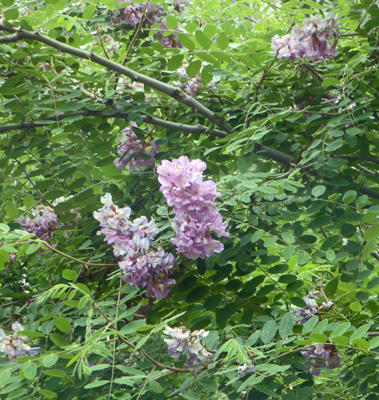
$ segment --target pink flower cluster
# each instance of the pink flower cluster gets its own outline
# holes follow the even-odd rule
[[[211,234],[227,237],[230,235],[226,231],[228,223],[223,221],[221,216],[214,202],[216,198],[222,196],[217,191],[216,184],[211,181],[203,181],[203,172],[206,168],[206,163],[198,159],[190,161],[187,156],[183,156],[172,161],[164,160],[161,165],[157,168],[158,175],[158,179],[161,184],[160,189],[166,199],[169,206],[173,206],[176,217],[174,221],[174,226],[177,236],[171,240],[176,246],[178,252],[183,254],[190,258],[204,258],[223,251],[223,244],[219,241],[214,239]]]
[[[26,355],[33,356],[40,352],[40,348],[32,348],[27,344],[23,343],[29,340],[25,337],[18,335],[18,332],[23,330],[23,327],[17,322],[12,324],[13,335],[6,335],[4,331],[0,328],[0,353],[7,353],[8,360],[12,361],[16,358]]]
[[[171,336],[171,339],[163,339],[168,345],[168,353],[177,360],[185,351],[187,360],[185,365],[196,367],[205,362],[210,358],[211,354],[204,348],[200,342],[200,338],[208,336],[209,332],[204,330],[196,331],[192,332],[184,327],[176,328],[170,328],[169,326],[165,326],[164,333],[169,336]]]
[[[112,21],[116,22],[123,22],[132,27],[136,26],[140,23],[142,19],[146,21],[149,25],[153,25],[157,23],[160,17],[164,14],[164,10],[162,6],[152,4],[140,3],[134,3],[127,0],[122,0],[117,6],[114,12],[120,14]],[[131,4],[123,8],[119,9],[120,6],[125,3]]]
[[[133,127],[138,127],[133,121],[129,128],[127,128],[122,131],[123,137],[118,140],[123,144],[119,147],[118,151],[121,156],[120,158],[115,159],[114,164],[120,170],[124,170],[127,166],[131,174],[134,171],[142,171],[154,164],[154,155],[160,151],[160,147],[156,144],[155,140],[148,142],[142,142],[133,131]],[[142,154],[148,157],[142,157],[141,154]]]
[[[59,225],[56,213],[49,207],[45,206],[37,206],[32,212],[32,217],[29,216],[25,217],[23,216],[18,218],[17,221],[27,232],[35,234],[38,238],[47,241],[54,236],[54,230],[58,228]]]
[[[272,49],[278,52],[277,56],[279,59],[288,58],[293,60],[298,59],[309,58],[313,61],[317,61],[334,58],[337,54],[336,45],[340,35],[337,23],[333,13],[329,13],[324,20],[318,17],[313,17],[304,20],[304,27],[300,28],[296,27],[293,32],[282,37],[275,35],[272,40]],[[331,46],[327,41],[334,40]]]
[[[341,363],[341,358],[339,357],[339,353],[335,346],[333,345],[315,343],[311,346],[307,346],[302,353],[303,356],[311,362],[315,366],[312,370],[312,375],[317,376],[321,374],[321,368],[327,366],[332,369],[339,367]]]
[[[166,297],[168,294],[168,286],[174,284],[175,280],[166,278],[172,272],[171,270],[175,263],[175,259],[173,255],[169,253],[165,253],[163,249],[159,247],[156,251],[149,251],[153,244],[153,238],[160,232],[156,226],[154,220],[149,221],[143,216],[132,221],[129,219],[131,212],[130,207],[120,208],[113,204],[111,195],[108,192],[101,200],[104,205],[98,212],[94,212],[94,218],[100,222],[101,230],[105,237],[105,240],[108,244],[113,246],[114,255],[123,259],[118,263],[124,274],[123,279],[128,283],[137,287],[147,288],[146,296],[150,297],[154,296],[159,299]]]

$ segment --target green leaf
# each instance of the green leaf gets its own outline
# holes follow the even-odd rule
[[[186,74],[191,78],[194,77],[199,74],[202,64],[203,63],[199,60],[195,60],[189,64],[186,70]]]
[[[264,344],[266,344],[272,341],[272,340],[275,336],[277,329],[277,327],[275,321],[271,320],[265,323],[261,331],[261,339]]]
[[[333,298],[336,293],[338,288],[339,280],[340,279],[336,278],[328,282],[325,287],[324,290],[325,295],[329,298]]]
[[[66,269],[62,271],[62,277],[67,280],[74,281],[76,278],[78,274],[77,272],[73,270]]]
[[[344,143],[342,139],[340,139],[340,138],[336,140],[327,145],[327,146],[324,151],[331,152],[335,151],[342,147]]]
[[[213,75],[209,72],[213,70],[213,68],[211,65],[207,65],[205,66],[204,66],[201,72],[201,79],[203,83],[203,84],[207,85],[208,84],[212,81],[213,77]]]
[[[96,6],[92,4],[91,4],[87,6],[86,6],[83,11],[83,19],[89,20],[94,14],[96,10]]]
[[[52,354],[47,356],[42,359],[42,364],[45,368],[49,368],[56,364],[59,358],[58,355],[54,354]]]
[[[362,310],[362,306],[361,304],[357,302],[354,302],[349,305],[349,306],[352,311],[356,312],[360,312]]]
[[[106,380],[99,380],[90,383],[83,387],[86,389],[91,389],[103,386],[110,383],[110,381]]]
[[[216,43],[218,47],[222,50],[225,50],[229,45],[229,39],[227,35],[223,32],[217,36]]]
[[[207,295],[209,291],[209,287],[204,285],[205,286],[199,286],[194,289],[187,295],[186,300],[189,303],[193,303],[197,302]]]
[[[170,57],[170,58],[167,65],[167,69],[170,71],[175,71],[182,66],[183,56],[184,55],[174,55]]]
[[[46,336],[42,333],[35,331],[25,330],[21,330],[23,331],[19,331],[19,335],[22,336],[30,337],[33,338],[44,337]]]
[[[327,319],[323,319],[325,320],[320,321],[315,327],[312,332],[313,333],[320,333],[324,332],[327,327],[329,323]],[[317,316],[314,317],[318,318]]]
[[[158,394],[163,392],[164,390],[160,384],[156,381],[150,381],[149,384],[149,386],[152,392],[154,393],[158,393]]]
[[[165,17],[167,26],[169,30],[174,30],[178,27],[178,23],[176,18],[172,15],[168,14]]]
[[[367,241],[373,240],[378,238],[379,234],[379,224],[377,224],[373,226],[372,227],[365,231],[364,236],[364,240]]]
[[[339,84],[339,80],[333,77],[329,77],[327,78],[322,82],[322,86],[333,86]]]
[[[19,16],[19,12],[18,8],[12,8],[14,9],[10,9],[4,12],[4,16],[6,20],[16,20]]]
[[[33,362],[29,361],[22,365],[21,370],[24,375],[26,379],[31,380],[35,378],[37,374],[37,365]]]
[[[51,376],[61,378],[67,377],[67,375],[65,371],[57,369],[52,369],[48,370],[44,370],[43,373],[49,376]]]
[[[196,46],[193,40],[189,36],[182,33],[178,33],[178,39],[183,46],[189,50],[192,51],[196,48]]]
[[[319,343],[326,343],[328,339],[327,335],[326,335],[322,333],[312,333],[309,337],[309,338],[312,342]]]
[[[205,35],[203,31],[198,29],[195,33],[195,37],[197,41],[201,46],[204,50],[208,50],[211,46],[211,40],[207,37],[209,36]]]
[[[288,337],[292,332],[295,322],[295,318],[294,313],[290,312],[286,314],[283,317],[279,326],[279,332],[280,336],[284,339]]]
[[[350,343],[351,343],[356,339],[360,339],[364,337],[365,337],[371,326],[370,324],[365,324],[360,327],[356,329],[350,337]]]
[[[330,337],[339,336],[341,336],[350,328],[351,324],[350,322],[345,322],[340,324],[339,324],[332,332]]]
[[[263,236],[264,232],[264,230],[260,229],[261,230],[257,230],[253,235],[250,240],[252,244],[253,243],[254,243],[258,241]]]
[[[8,201],[5,206],[5,210],[8,218],[14,220],[15,220],[18,216],[19,215],[17,206],[12,201]]]
[[[49,337],[53,343],[59,347],[63,347],[69,345],[68,341],[65,338],[58,334],[50,334]]]
[[[379,286],[379,277],[376,277],[372,279],[372,280],[367,283],[367,289],[370,290],[374,289]]]
[[[314,197],[318,197],[322,196],[325,192],[326,191],[326,187],[323,185],[318,185],[312,189],[312,194]]]
[[[46,398],[49,399],[53,399],[57,398],[58,395],[54,392],[46,389],[38,389],[37,392]]]
[[[54,325],[62,332],[66,333],[71,331],[72,327],[70,322],[64,317],[56,317],[54,321]]]
[[[346,192],[343,197],[343,201],[345,204],[349,204],[353,202],[357,197],[357,192],[353,190],[350,190]]]
[[[375,349],[375,348],[379,347],[379,337],[376,337],[372,339],[369,342],[369,348],[371,349]]]

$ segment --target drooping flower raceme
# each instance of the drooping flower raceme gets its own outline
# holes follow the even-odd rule
[[[277,56],[279,59],[288,58],[293,60],[298,59],[308,58],[314,61],[326,60],[333,58],[337,55],[336,45],[340,35],[337,23],[333,13],[329,13],[324,19],[314,16],[304,20],[304,25],[302,28],[296,27],[291,34],[287,34],[283,37],[279,37],[279,35],[275,35],[272,40],[272,49],[278,52]],[[332,45],[327,42],[333,40]]]
[[[32,216],[22,217],[18,218],[17,221],[27,232],[35,234],[38,238],[47,241],[54,236],[54,230],[59,227],[58,219],[56,214],[51,207],[44,206],[37,206],[32,212]]]
[[[171,270],[175,263],[175,259],[173,255],[169,253],[165,253],[163,249],[159,247],[156,252],[149,249],[153,246],[153,239],[159,232],[154,220],[149,221],[143,216],[132,221],[129,219],[131,212],[130,207],[120,208],[113,204],[111,195],[108,193],[100,199],[104,205],[98,212],[94,212],[94,217],[100,222],[101,230],[105,237],[105,240],[108,244],[113,246],[114,255],[123,259],[118,263],[124,274],[123,279],[128,283],[137,287],[147,288],[146,296],[150,297],[154,295],[159,299],[166,297],[168,293],[168,286],[174,284],[175,280],[166,278],[172,272]]]
[[[338,351],[334,345],[315,343],[314,342],[312,346],[307,346],[303,352],[302,351],[302,355],[311,362],[314,366],[312,370],[312,375],[317,376],[321,374],[321,368],[327,366],[332,369],[339,367],[342,361],[339,355]]]
[[[123,137],[119,138],[119,141],[123,144],[119,147],[118,151],[121,156],[114,161],[115,166],[120,170],[124,170],[127,166],[131,174],[134,171],[142,171],[154,164],[154,155],[158,153],[161,150],[154,140],[147,142],[142,142],[133,131],[133,127],[138,127],[133,121],[129,128],[127,128],[122,131]],[[147,156],[146,159],[140,155],[143,154]]]
[[[171,339],[163,339],[168,345],[168,353],[177,360],[178,360],[180,356],[186,352],[186,358],[187,360],[185,364],[187,366],[197,367],[207,361],[211,355],[203,346],[200,342],[200,338],[208,336],[209,332],[204,330],[196,331],[192,332],[184,327],[176,328],[170,328],[169,326],[165,326],[164,333],[169,336],[171,336]]]
[[[160,189],[167,201],[168,205],[174,207],[174,211],[176,215],[173,226],[177,236],[171,240],[176,246],[178,252],[183,254],[190,258],[204,258],[223,251],[223,244],[219,241],[214,239],[211,234],[227,237],[230,235],[226,231],[228,223],[223,221],[221,216],[214,202],[216,198],[222,196],[217,191],[216,184],[212,181],[203,181],[203,172],[206,168],[206,163],[198,159],[189,161],[188,157],[184,156],[172,161],[164,160],[161,165],[157,168],[158,175],[158,179],[161,184]]]
[[[40,352],[40,348],[31,348],[28,344],[24,344],[28,339],[25,337],[18,335],[18,332],[23,330],[23,327],[17,322],[12,324],[13,335],[6,335],[4,331],[0,329],[0,353],[6,353],[9,360],[12,361],[16,358],[26,355],[33,356]]]

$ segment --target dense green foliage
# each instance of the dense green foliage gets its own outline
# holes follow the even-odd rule
[[[145,20],[133,27],[119,19],[118,0],[54,1],[1,0],[4,20],[0,24],[0,239],[0,326],[7,335],[12,334],[11,323],[20,322],[31,347],[40,347],[40,353],[8,360],[7,353],[0,353],[0,399],[251,399],[379,399],[377,372],[379,365],[379,254],[376,250],[379,236],[379,136],[378,1],[335,0],[273,1],[194,0],[182,7],[169,0],[151,1],[164,8],[168,30],[157,36],[161,24]],[[220,238],[225,250],[207,258],[188,259],[171,245],[173,212],[160,191],[156,167],[164,160],[172,161],[182,156],[207,162],[206,178],[215,182],[221,195],[215,202],[231,236]],[[101,207],[100,198],[110,192],[117,207],[131,207],[132,217],[154,218],[159,230],[154,242],[177,258],[168,295],[162,299],[146,298],[146,290],[126,284],[111,247],[105,242],[93,213]],[[336,58],[330,60],[278,59],[270,46],[273,36],[289,34],[308,17],[326,15],[331,11],[340,15]],[[115,168],[121,131],[136,122],[135,133],[141,141],[155,139],[160,148],[154,164],[139,172]],[[164,326],[210,331],[201,342],[212,356],[197,367],[186,367],[184,355],[176,360],[168,354]],[[59,224],[47,242],[23,230],[21,222],[41,205],[55,211]],[[304,353],[316,342],[340,357],[340,366],[329,365],[318,358],[316,371]],[[159,39],[176,34],[183,48],[166,48]],[[298,316],[312,295],[314,309],[308,321]],[[187,80],[199,86],[194,99],[181,90]],[[242,365],[255,366],[255,374],[238,371]],[[186,65],[187,77],[177,70]]]

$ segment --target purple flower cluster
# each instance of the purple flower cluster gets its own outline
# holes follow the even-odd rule
[[[291,34],[286,34],[283,38],[276,34],[272,40],[272,49],[278,52],[277,56],[279,59],[288,58],[293,60],[298,59],[308,58],[314,61],[324,60],[334,58],[337,54],[336,47],[338,39],[340,35],[337,23],[333,13],[329,13],[324,20],[318,17],[312,17],[304,20],[304,27],[300,28],[296,27]],[[331,45],[327,42],[333,40]]]
[[[189,258],[204,258],[223,251],[223,245],[220,241],[213,239],[212,234],[227,237],[230,235],[226,231],[228,223],[223,221],[221,216],[214,202],[216,198],[222,196],[217,191],[216,184],[212,181],[203,181],[203,172],[206,168],[206,163],[198,159],[190,161],[187,156],[183,156],[172,161],[164,160],[161,165],[157,168],[158,175],[158,179],[161,184],[160,189],[167,201],[168,205],[174,207],[174,211],[176,215],[174,222],[174,226],[177,236],[171,240],[176,246],[178,252],[184,254]]]
[[[301,319],[297,321],[297,325],[298,324],[302,325],[303,324],[313,317],[318,311],[318,306],[316,301],[312,293],[308,293],[308,295],[307,296],[303,296],[303,300],[306,304],[306,306],[302,308],[292,305],[293,310],[294,308],[294,313],[296,317],[301,318]]]
[[[152,4],[138,3],[134,3],[127,0],[122,0],[117,6],[114,12],[118,14],[113,20],[115,23],[119,22],[123,22],[132,27],[138,25],[142,20],[147,21],[148,25],[153,25],[157,23],[159,19],[163,16],[164,10],[162,6]],[[126,3],[130,4],[124,8],[118,9],[121,5]]]
[[[142,142],[133,131],[133,127],[138,127],[133,121],[129,128],[127,128],[122,131],[123,137],[118,140],[123,144],[119,147],[118,151],[121,156],[120,158],[115,159],[114,164],[120,170],[124,170],[127,166],[130,172],[137,171],[142,171],[154,164],[154,155],[160,151],[160,147],[156,144],[155,140],[148,142]],[[147,155],[147,158],[142,157],[141,154]]]
[[[54,230],[58,228],[59,225],[56,213],[49,207],[45,206],[37,206],[32,212],[32,217],[29,216],[25,217],[23,216],[18,218],[17,221],[27,232],[35,234],[38,238],[47,241],[54,236]]]
[[[307,346],[301,354],[314,365],[312,371],[312,375],[317,376],[321,374],[321,368],[326,366],[332,369],[339,367],[341,363],[341,358],[339,357],[339,353],[335,346],[333,345],[315,343],[311,346]]]
[[[240,366],[239,365],[237,372],[238,372],[238,376],[242,376],[244,374],[252,374],[256,373],[256,367],[254,366],[249,366],[245,364],[244,364]]]
[[[12,361],[16,358],[26,355],[33,356],[40,352],[40,348],[32,348],[27,344],[23,343],[28,340],[26,337],[19,336],[17,333],[23,330],[23,327],[17,322],[12,324],[13,335],[7,336],[4,331],[0,329],[0,353],[6,353],[9,360]]]
[[[199,87],[202,83],[201,77],[201,73],[202,69],[208,63],[203,63],[203,64],[200,70],[199,74],[191,78],[189,78],[186,71],[188,66],[187,62],[183,62],[183,65],[177,71],[179,76],[182,80],[185,79],[186,81],[182,84],[181,85],[182,90],[184,91],[191,96],[194,97],[198,94]],[[211,82],[206,85],[209,87],[215,87],[216,80],[214,77]],[[176,81],[175,84],[180,84],[180,82]]]
[[[182,45],[178,39],[178,37],[177,33],[173,33],[169,35],[165,35],[164,33],[168,31],[168,29],[165,18],[162,18],[161,23],[161,25],[158,32],[154,35],[154,39],[158,40],[159,38],[161,44],[168,48],[182,48]],[[176,31],[180,33],[180,31],[177,27]]]
[[[307,304],[303,308],[292,305],[293,310],[296,317],[301,318],[295,323],[302,325],[305,323],[320,311],[326,310],[333,306],[333,302],[329,301],[328,303],[323,302],[321,306],[319,307],[315,299],[315,297],[318,292],[309,292],[308,295],[303,297],[303,301]]]
[[[173,255],[169,253],[165,253],[163,249],[159,247],[156,251],[149,251],[153,244],[153,238],[160,232],[156,226],[154,220],[149,221],[143,216],[132,221],[129,219],[131,212],[130,207],[120,208],[113,204],[111,195],[108,193],[100,199],[104,205],[98,212],[94,212],[94,217],[100,222],[101,230],[105,237],[105,240],[108,244],[113,246],[114,255],[123,259],[118,263],[124,274],[123,279],[128,283],[137,287],[147,288],[146,296],[150,297],[154,296],[159,299],[166,297],[168,294],[168,286],[174,284],[175,280],[166,278],[171,272],[171,270],[175,263],[175,259]]]
[[[164,333],[169,336],[171,336],[171,339],[163,339],[168,345],[168,353],[177,360],[178,360],[180,356],[186,352],[186,366],[196,367],[204,363],[210,358],[211,354],[204,348],[200,342],[200,338],[207,337],[209,332],[204,330],[196,331],[192,332],[184,327],[176,328],[170,328],[169,326],[165,326]]]

